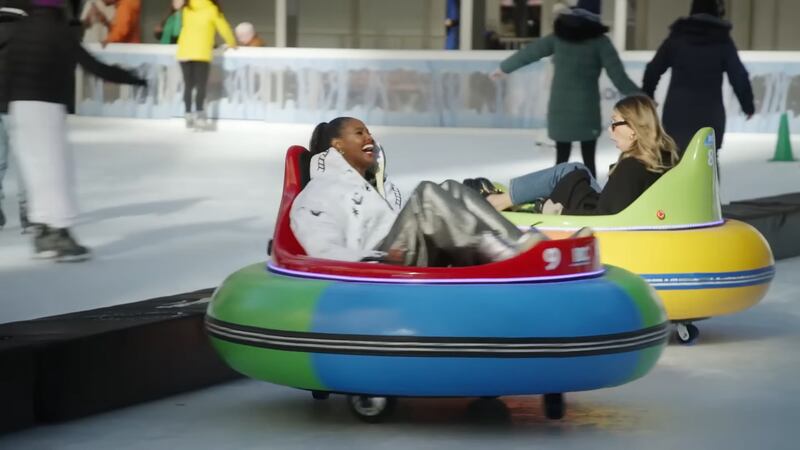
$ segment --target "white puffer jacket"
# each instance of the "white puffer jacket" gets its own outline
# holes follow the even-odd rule
[[[389,232],[402,206],[402,196],[400,190],[388,180],[384,182],[385,198],[332,148],[311,158],[310,167],[311,180],[295,199],[290,212],[290,225],[297,239],[309,256],[346,261],[357,261],[369,257],[378,257],[384,254],[374,249]]]

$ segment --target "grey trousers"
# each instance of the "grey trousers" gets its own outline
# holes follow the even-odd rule
[[[0,114],[0,200],[4,199],[3,183],[8,166],[11,158],[10,141],[10,121],[8,115],[4,114]],[[20,169],[17,172],[17,185],[18,199],[20,204],[26,203],[26,193]]]
[[[403,265],[424,267],[447,266],[462,266],[478,264],[487,262],[477,250],[478,243],[483,232],[493,232],[504,238],[515,241],[522,235],[517,227],[493,208],[479,193],[453,180],[448,180],[440,185],[429,181],[422,182],[417,186],[395,221],[392,228],[377,249],[383,251],[400,248],[406,251]]]

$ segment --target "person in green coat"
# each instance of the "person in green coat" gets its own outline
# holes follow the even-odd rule
[[[182,27],[182,9],[185,5],[185,0],[172,0],[171,3],[169,12],[161,22],[155,29],[155,38],[162,44],[176,44]]]
[[[601,124],[599,78],[603,68],[618,90],[625,96],[640,93],[639,88],[627,75],[617,52],[606,34],[609,29],[599,21],[599,0],[591,1],[579,1],[577,6],[559,15],[554,22],[554,33],[538,39],[504,60],[496,71],[491,74],[492,79],[500,79],[505,75],[548,56],[552,56],[554,72],[548,108],[548,135],[556,144],[557,155],[556,163],[568,162],[573,141],[580,141],[584,165],[596,176],[595,161],[595,152],[597,140],[605,127]]]

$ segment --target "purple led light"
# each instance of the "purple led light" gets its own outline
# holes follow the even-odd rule
[[[670,231],[668,230],[676,231],[684,229],[690,229],[709,228],[725,224],[725,219],[711,222],[695,224],[667,225],[640,226],[622,227],[590,227],[595,231]],[[536,229],[547,231],[567,231],[579,229],[581,227],[557,227],[537,226]],[[518,228],[526,230],[530,228],[526,226],[519,226]]]
[[[510,284],[529,282],[559,281],[594,277],[602,275],[605,271],[605,269],[577,274],[561,275],[555,276],[492,278],[455,278],[433,279],[404,279],[363,277],[323,274],[300,271],[278,267],[270,261],[267,264],[267,269],[272,272],[284,275],[313,279],[317,279],[352,282],[365,282],[389,284]]]

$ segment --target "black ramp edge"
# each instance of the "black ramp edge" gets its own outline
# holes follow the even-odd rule
[[[0,423],[0,432],[31,426],[31,416],[37,423],[67,420],[161,398],[230,380],[240,376],[224,364],[214,351],[204,330],[204,315],[212,289],[198,291],[105,308],[0,325],[0,363],[3,370],[0,376],[0,394],[6,403],[5,391],[13,392],[14,407],[1,408],[0,417],[5,418],[5,414],[14,414],[15,420]],[[14,413],[14,409],[29,415]]]
[[[780,195],[755,199],[736,201],[722,207],[723,217],[743,221],[753,226],[765,237],[769,244],[776,260],[793,257],[800,256],[800,193],[789,193]]]
[[[34,404],[36,376],[36,364],[35,353],[21,349],[13,349],[6,351],[0,350],[0,434],[30,427],[36,424]],[[2,339],[0,335],[0,346],[2,346]]]

